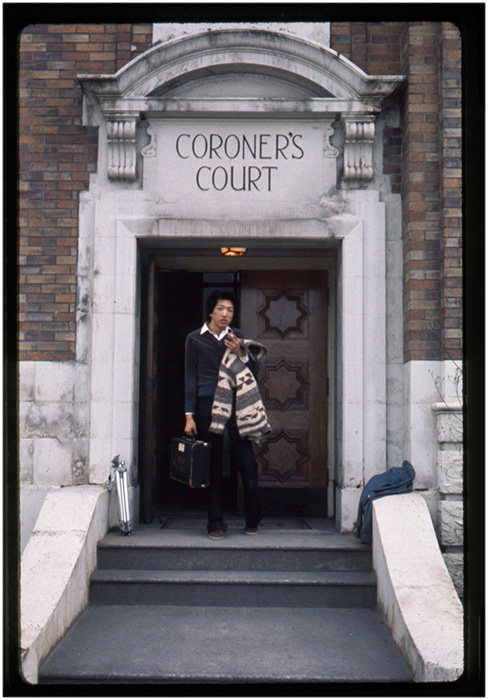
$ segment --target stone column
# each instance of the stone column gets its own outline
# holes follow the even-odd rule
[[[438,443],[437,458],[437,468],[439,499],[439,517],[440,529],[439,536],[445,562],[459,596],[463,597],[463,503],[462,499],[463,489],[463,424],[462,403],[457,402],[439,402],[432,405],[436,420],[436,435]]]

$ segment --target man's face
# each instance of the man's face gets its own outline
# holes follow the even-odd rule
[[[234,313],[234,307],[231,301],[227,300],[218,300],[213,311],[210,315],[210,321],[209,326],[214,330],[222,331],[231,323]]]

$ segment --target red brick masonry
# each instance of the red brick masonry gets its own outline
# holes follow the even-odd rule
[[[403,195],[404,285],[404,360],[462,358],[462,303],[461,76],[461,41],[459,31],[451,24],[416,22],[332,22],[330,28],[331,46],[370,74],[406,74],[406,85],[399,97],[402,113],[402,127],[385,126],[383,137],[384,174],[389,176],[391,192]],[[31,25],[20,34],[19,89],[19,225],[20,229],[19,292],[19,360],[72,360],[75,356],[76,281],[79,192],[88,188],[90,174],[97,170],[97,129],[82,126],[82,93],[76,75],[86,73],[113,73],[152,44],[152,25],[148,24]]]

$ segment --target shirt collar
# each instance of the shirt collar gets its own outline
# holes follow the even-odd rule
[[[202,335],[206,332],[208,332],[212,335],[219,341],[223,339],[227,334],[230,330],[230,326],[226,327],[218,336],[215,332],[211,331],[207,323],[206,324],[205,322],[200,331]]]

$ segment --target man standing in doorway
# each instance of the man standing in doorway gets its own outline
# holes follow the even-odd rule
[[[254,362],[247,354],[240,342],[243,337],[240,331],[230,327],[238,301],[231,292],[217,290],[211,294],[207,302],[208,321],[204,325],[187,336],[185,350],[185,408],[186,416],[185,433],[190,436],[194,433],[200,439],[211,444],[211,461],[208,521],[207,529],[210,540],[222,540],[227,529],[223,512],[223,435],[209,431],[212,421],[212,407],[217,385],[220,366],[225,352],[229,347],[254,374],[257,368]],[[257,534],[261,511],[258,489],[258,470],[251,441],[240,437],[237,426],[234,406],[227,425],[230,441],[231,458],[241,474],[244,491],[245,519],[245,533],[249,535]]]

